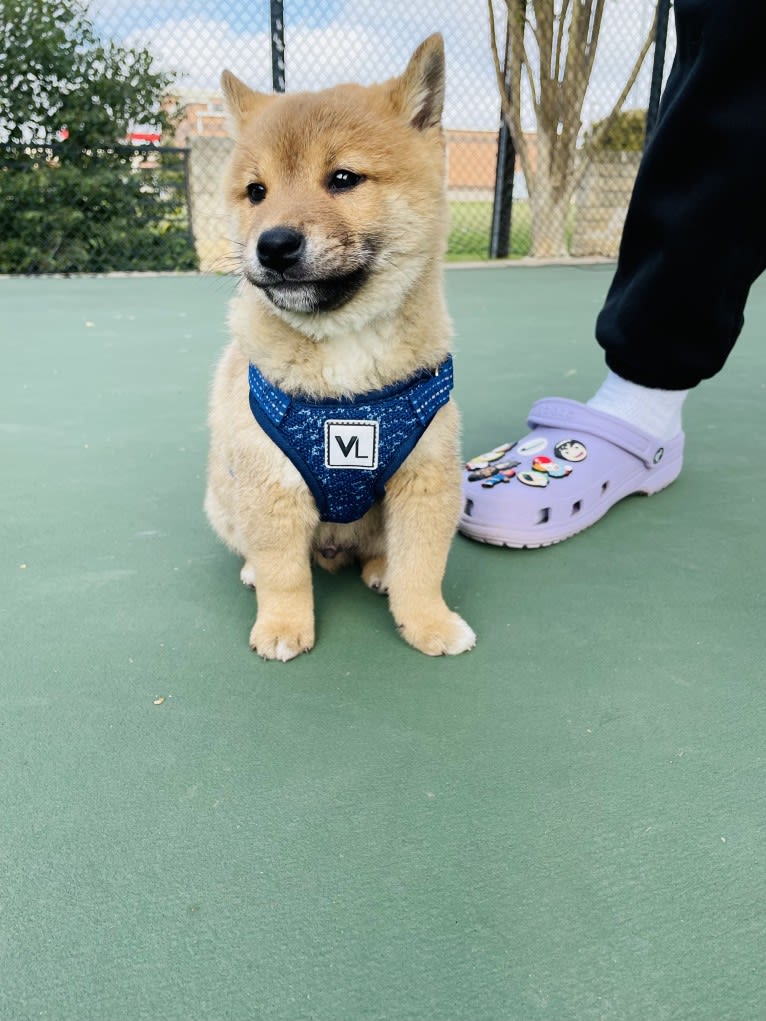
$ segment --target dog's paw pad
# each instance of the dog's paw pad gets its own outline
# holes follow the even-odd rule
[[[462,653],[470,650],[476,645],[476,635],[472,628],[461,618],[456,614],[456,624],[454,633],[451,637],[445,650],[446,654],[453,655]]]
[[[286,662],[306,652],[310,651],[314,644],[313,628],[298,629],[260,624],[256,622],[250,634],[250,648],[257,653],[264,659]]]
[[[387,564],[384,557],[375,557],[366,562],[362,570],[362,577],[364,582],[371,590],[383,595],[388,593],[387,568]]]
[[[242,583],[247,587],[253,589],[255,588],[255,569],[249,562],[245,562],[240,572],[240,578]]]
[[[476,643],[476,636],[473,630],[458,614],[450,612],[444,617],[416,624],[402,625],[401,632],[406,641],[421,652],[431,656],[450,655],[457,655],[472,649]]]

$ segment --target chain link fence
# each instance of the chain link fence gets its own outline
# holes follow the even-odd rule
[[[428,0],[406,7],[397,0],[246,0],[0,0],[0,273],[196,269],[225,272],[231,264],[226,215],[222,207],[220,178],[230,147],[218,81],[225,66],[256,89],[272,91],[272,57],[287,91],[322,88],[339,81],[373,82],[400,73],[418,42],[436,30],[445,36],[448,64],[446,107],[447,177],[451,218],[448,258],[464,260],[546,253],[540,242],[546,217],[555,215],[566,253],[614,256],[642,144],[651,79],[656,0],[586,0],[570,5],[533,0]],[[591,7],[589,30],[601,28],[580,111],[558,108],[552,120],[541,78],[565,75],[573,7]],[[565,173],[563,201],[547,210],[539,197],[545,168],[553,162],[551,139],[574,130],[574,160]],[[548,7],[558,62],[551,73],[550,55],[538,47]],[[528,22],[522,33],[524,73],[514,79],[513,63],[520,51],[512,29],[522,11]],[[505,107],[511,129],[501,129],[501,100]],[[610,117],[618,98],[627,114]],[[671,26],[667,63],[674,49]]]

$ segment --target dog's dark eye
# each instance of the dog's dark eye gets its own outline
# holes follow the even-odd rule
[[[252,204],[258,204],[266,197],[266,188],[262,184],[253,182],[253,183],[248,184],[246,191],[249,199]]]
[[[352,189],[359,185],[364,179],[363,175],[357,174],[349,170],[343,169],[339,169],[332,172],[328,181],[328,189],[332,192],[338,192]]]

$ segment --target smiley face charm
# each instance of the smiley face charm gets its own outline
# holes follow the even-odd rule
[[[557,457],[569,462],[581,462],[587,458],[587,448],[583,442],[573,438],[560,441],[554,446],[554,452]]]

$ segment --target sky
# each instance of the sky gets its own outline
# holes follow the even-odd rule
[[[495,131],[499,122],[499,107],[490,52],[486,0],[285,0],[286,81],[288,91],[319,88],[341,81],[375,82],[401,72],[417,43],[436,30],[445,36],[447,59],[446,127]],[[226,66],[254,88],[271,91],[270,13],[268,0],[90,0],[90,14],[103,36],[150,49],[162,68],[178,71],[181,87],[216,92],[221,70]],[[654,0],[607,0],[600,44],[584,115],[586,125],[609,111],[626,78],[652,20]],[[647,106],[650,70],[647,64],[627,106]],[[534,127],[528,108],[524,126]]]

